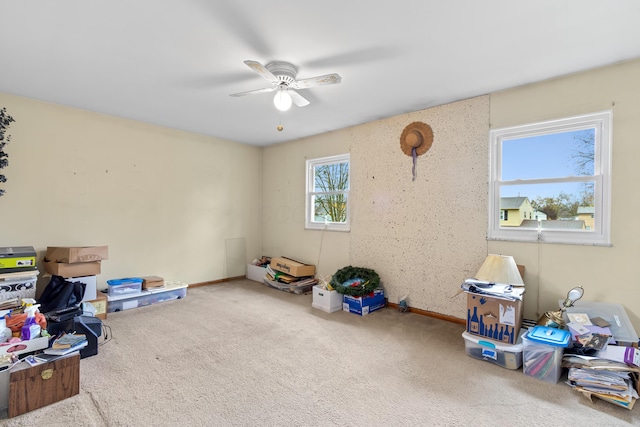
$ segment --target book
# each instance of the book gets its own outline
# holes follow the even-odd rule
[[[85,337],[84,340],[70,347],[66,348],[49,348],[44,350],[43,353],[47,355],[65,355],[72,352],[79,350],[87,346],[88,342]]]
[[[54,340],[51,346],[52,349],[66,349],[74,346],[79,343],[86,340],[86,335],[82,334],[63,334]]]

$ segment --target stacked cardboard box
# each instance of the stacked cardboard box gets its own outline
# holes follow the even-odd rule
[[[164,279],[162,277],[156,276],[145,276],[143,277],[142,278],[142,288],[143,290],[150,289],[158,289],[164,287],[165,283]]]
[[[67,278],[85,276],[91,276],[100,274],[101,261],[108,259],[108,246],[64,247],[47,247],[47,248],[44,260],[45,271],[53,275],[61,276]]]
[[[69,247],[49,246],[46,251],[43,263],[46,272],[52,275],[60,276],[72,282],[78,281],[85,284],[85,293],[83,301],[100,303],[97,290],[97,275],[101,273],[101,262],[108,259],[108,246],[93,246]]]

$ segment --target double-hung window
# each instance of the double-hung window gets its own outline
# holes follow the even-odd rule
[[[306,160],[306,211],[305,229],[315,229],[341,231],[349,231],[350,227],[349,196],[350,184],[350,154],[333,156]]]
[[[610,245],[611,116],[611,111],[607,111],[562,119],[494,130],[490,132],[489,220],[488,235],[489,240],[503,240],[595,245]]]

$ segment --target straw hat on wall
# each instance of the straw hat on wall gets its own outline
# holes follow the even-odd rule
[[[413,122],[405,127],[400,137],[400,145],[403,152],[407,155],[414,157],[412,152],[414,148],[418,156],[426,153],[431,148],[433,141],[433,133],[432,129],[428,124],[421,122]]]

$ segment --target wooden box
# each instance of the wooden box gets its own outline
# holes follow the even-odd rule
[[[14,417],[70,397],[79,393],[80,384],[79,379],[80,354],[75,352],[50,362],[41,364],[32,367],[25,363],[15,366],[23,369],[13,369],[10,375],[8,417]]]

